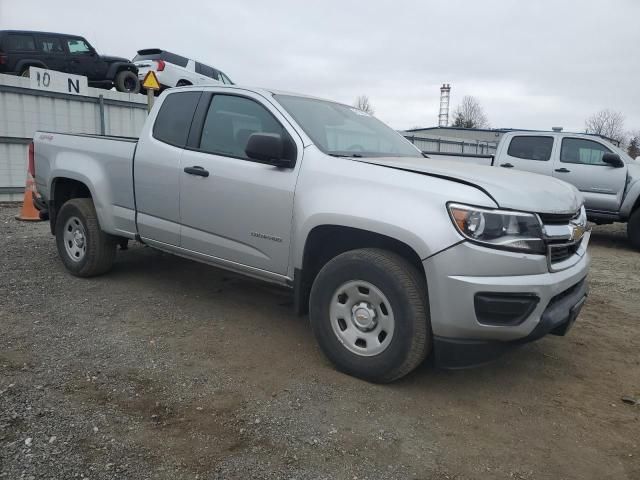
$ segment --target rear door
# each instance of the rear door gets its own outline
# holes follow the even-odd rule
[[[497,158],[496,166],[507,169],[517,169],[551,176],[553,168],[552,155],[554,147],[554,136],[550,135],[529,135],[523,134],[505,138],[508,144],[504,146],[502,151]]]
[[[617,212],[622,202],[627,174],[627,167],[617,168],[602,162],[602,156],[606,153],[616,153],[599,141],[575,137],[564,137],[561,142],[560,151],[556,161],[553,175],[557,178],[571,183],[582,192],[585,199],[585,207],[589,210],[612,212]]]
[[[168,94],[163,101],[156,118],[147,120],[153,122],[152,132],[143,131],[144,138],[139,142],[134,161],[134,181],[138,232],[143,239],[154,241],[164,245],[178,247],[180,243],[180,183],[182,176],[181,159],[187,140],[192,119],[202,92],[187,91]]]
[[[37,48],[42,58],[43,61],[49,69],[64,72],[68,71],[67,68],[68,68],[62,39],[60,37],[53,35],[37,35]]]
[[[221,259],[225,262],[283,275],[287,273],[295,186],[302,155],[302,144],[299,137],[277,110],[259,95],[246,92],[231,94],[203,94],[200,113],[195,116],[193,130],[199,122],[200,127],[190,139],[190,146],[181,158],[181,168],[186,169],[199,168],[209,173],[206,177],[183,172],[181,180],[180,207],[182,226],[182,246],[205,258]],[[292,155],[297,155],[295,168],[280,168],[250,160],[244,152],[250,134],[259,132],[280,134],[290,144]]]

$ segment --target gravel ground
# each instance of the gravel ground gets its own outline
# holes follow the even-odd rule
[[[46,223],[14,222],[15,204],[0,208],[0,479],[215,479],[219,478],[356,479],[640,479],[640,407],[622,402],[622,396],[640,397],[640,254],[629,249],[621,225],[597,227],[592,238],[591,295],[579,320],[567,337],[549,337],[524,347],[483,368],[463,371],[439,371],[426,364],[400,382],[384,386],[370,384],[335,372],[316,347],[305,318],[295,317],[289,292],[136,245],[120,253],[112,273],[92,280],[73,278],[62,268]]]

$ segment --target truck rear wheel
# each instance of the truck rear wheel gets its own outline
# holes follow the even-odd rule
[[[119,71],[116,76],[115,81],[116,90],[121,92],[136,93],[140,93],[140,82],[136,74],[130,71],[126,70]]]
[[[424,360],[431,348],[431,335],[426,284],[417,269],[399,255],[381,249],[361,249],[346,252],[330,260],[321,270],[313,283],[310,299],[310,317],[312,330],[323,352],[339,370],[354,376],[377,383],[387,383],[406,375]]]
[[[640,250],[640,208],[637,208],[632,214],[627,224],[627,232],[628,238],[631,244],[635,249]]]
[[[55,229],[58,252],[66,268],[74,275],[81,277],[89,277],[106,273],[112,266],[116,252],[117,238],[106,233],[101,230],[98,222],[97,215],[92,200],[88,198],[75,198],[64,203],[57,216]]]

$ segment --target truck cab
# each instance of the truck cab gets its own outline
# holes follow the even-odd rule
[[[554,177],[574,185],[583,195],[589,219],[597,223],[610,223],[616,221],[629,222],[629,237],[633,244],[640,248],[640,241],[638,229],[634,222],[640,222],[637,213],[639,205],[640,187],[640,166],[621,149],[606,139],[595,135],[558,132],[536,132],[514,131],[505,134],[500,142],[493,162],[495,166],[507,169],[522,170]]]

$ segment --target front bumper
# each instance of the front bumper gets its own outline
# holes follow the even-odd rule
[[[561,271],[550,272],[546,257],[491,249],[464,242],[423,261],[427,276],[431,323],[433,335],[434,357],[437,365],[447,368],[461,368],[486,363],[513,347],[536,340],[549,333],[564,334],[575,320],[586,297],[588,288],[586,280],[590,259],[585,246],[573,260],[572,266]],[[528,295],[537,297],[537,303],[528,311],[527,316],[513,323],[481,323],[476,312],[476,296],[481,294],[498,295]]]

